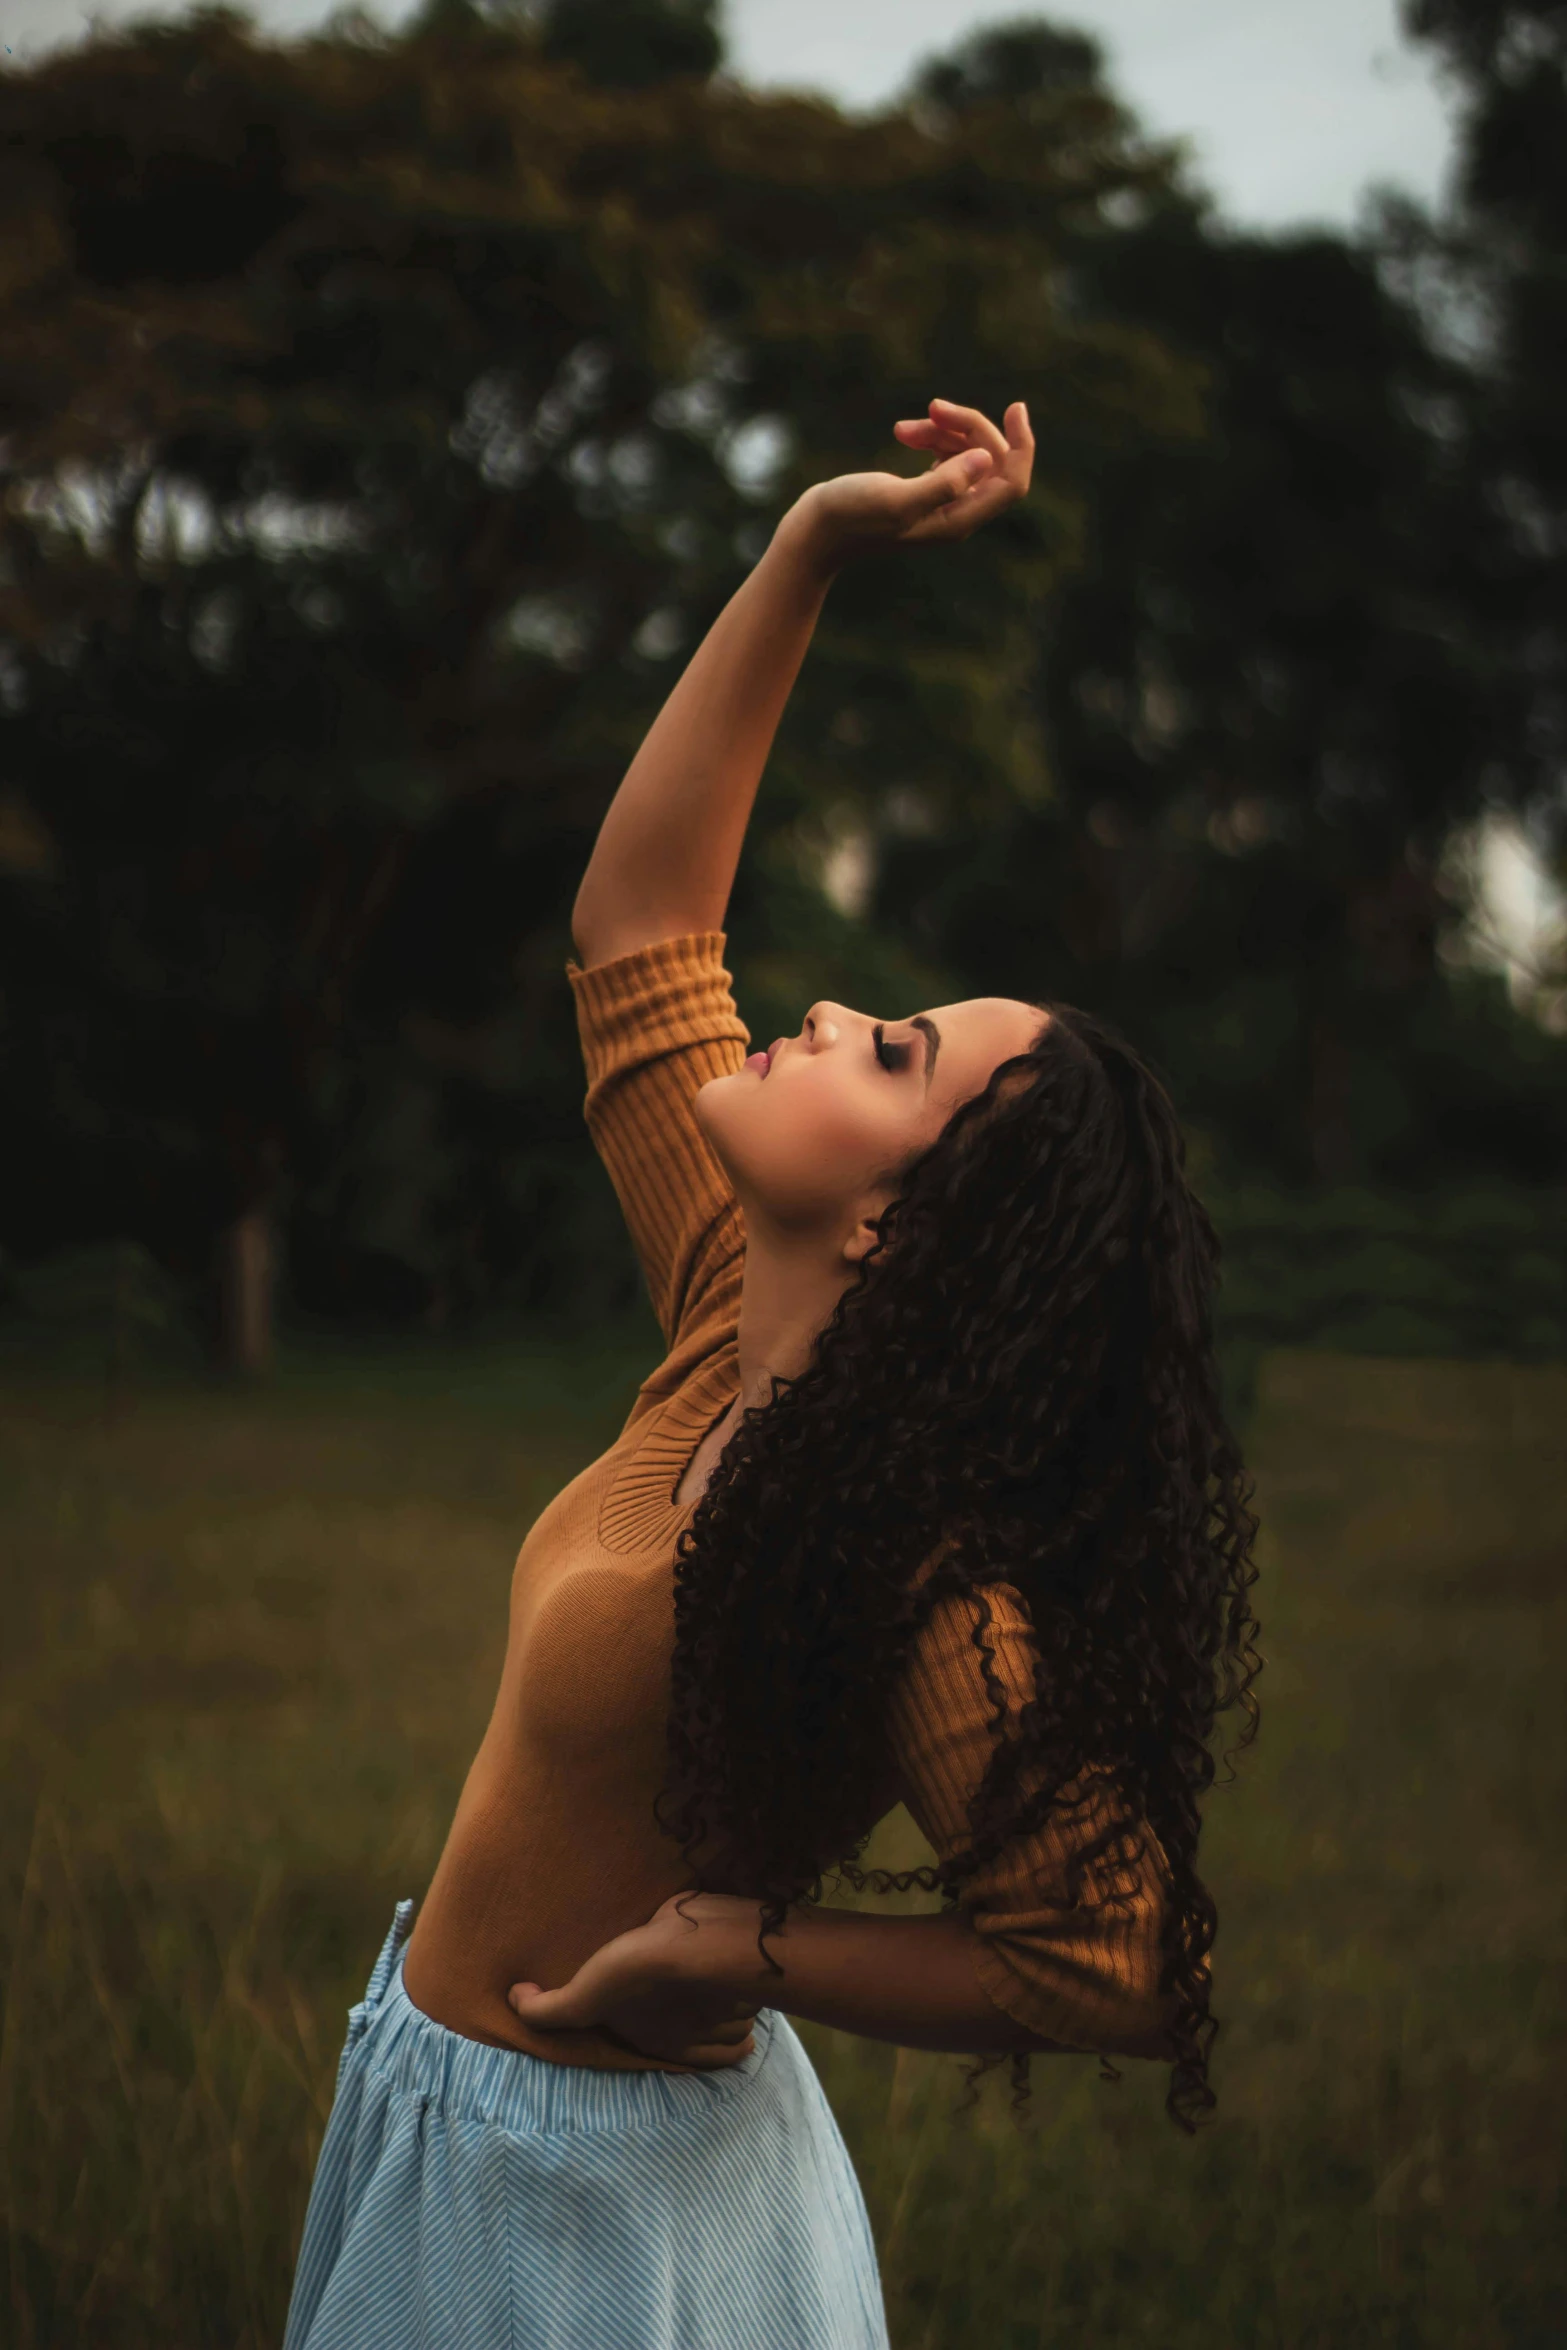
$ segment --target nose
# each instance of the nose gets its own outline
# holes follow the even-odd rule
[[[836,1044],[847,1017],[843,1007],[829,1000],[822,999],[812,1005],[804,1018],[804,1038],[807,1048],[813,1051],[827,1048]]]

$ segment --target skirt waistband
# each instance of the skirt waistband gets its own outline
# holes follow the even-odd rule
[[[350,2011],[345,2066],[354,2056],[395,2090],[417,2097],[426,2108],[453,2118],[484,2122],[516,2135],[664,2129],[709,2121],[715,2108],[750,2095],[779,2035],[791,2032],[786,2017],[765,2007],[755,2016],[753,2050],[732,2066],[683,2074],[649,2070],[610,2071],[576,2066],[468,2039],[423,2014],[408,1997],[402,1981],[403,1948],[412,1926],[415,1904],[402,1901],[371,1974],[364,1999]]]

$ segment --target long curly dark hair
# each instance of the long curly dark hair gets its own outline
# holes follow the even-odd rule
[[[1169,1862],[1162,1977],[1175,2014],[1168,2112],[1188,2132],[1211,2106],[1209,1964],[1217,1911],[1196,1867],[1201,1802],[1216,1773],[1211,1737],[1219,1713],[1240,1706],[1243,1747],[1257,1728],[1252,1492],[1221,1405],[1210,1314],[1219,1251],[1211,1222],[1186,1181],[1184,1141],[1168,1094],[1136,1053],[1101,1022],[1067,1005],[1041,1004],[1041,1032],[902,1169],[873,1247],[821,1334],[808,1367],[744,1413],[677,1548],[669,1777],[658,1812],[705,1884],[738,1885],[762,1902],[762,1951],[793,1901],[819,1897],[829,1872],[879,1893],[918,1884],[956,1903],[963,1882],[1058,1805],[1104,1789],[1067,1893],[1075,1900],[1090,1864],[1139,1858],[1145,1822]],[[912,1642],[935,1606],[954,1592],[977,1595],[995,1750],[970,1809],[968,1845],[941,1865],[894,1874],[856,1866],[869,1830],[854,1795],[884,1778],[887,1705]],[[1038,1638],[1035,1701],[1010,1717],[988,1643],[989,1590],[1005,1582],[1022,1598]],[[1029,2054],[1011,2056],[1016,2103],[1027,2102]]]

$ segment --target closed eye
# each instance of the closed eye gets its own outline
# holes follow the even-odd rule
[[[883,1023],[875,1023],[872,1032],[875,1056],[883,1067],[894,1073],[900,1072],[908,1067],[912,1048],[908,1043],[886,1043]]]

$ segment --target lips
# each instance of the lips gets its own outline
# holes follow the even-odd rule
[[[774,1058],[784,1040],[779,1038],[763,1052],[754,1053],[747,1057],[745,1064],[746,1069],[753,1070],[764,1079],[769,1072]]]

